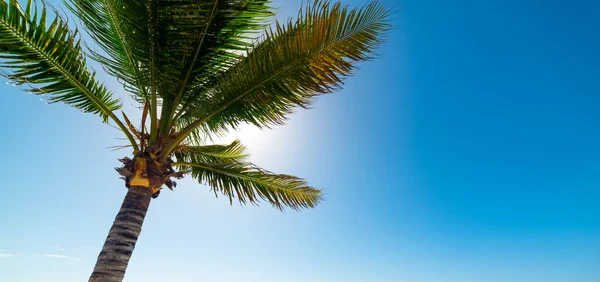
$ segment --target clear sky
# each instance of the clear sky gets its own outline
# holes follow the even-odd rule
[[[326,200],[314,210],[279,212],[268,205],[240,207],[212,194],[207,187],[186,178],[174,192],[166,191],[153,201],[124,281],[163,282],[303,281],[418,282],[440,281],[533,282],[600,282],[600,83],[600,42],[598,35],[600,5],[595,1],[481,1],[405,0],[395,18],[395,28],[377,60],[363,64],[357,75],[347,80],[345,90],[319,98],[312,110],[296,112],[288,124],[265,132],[249,127],[227,138],[241,138],[253,153],[251,160],[272,171],[300,176],[326,191]],[[3,156],[0,166],[3,185],[0,201],[0,281],[86,281],[126,191],[113,168],[129,152],[106,149],[124,143],[115,129],[100,123],[100,119],[62,105],[50,105],[5,83],[0,88],[4,101],[0,104]],[[276,0],[283,19],[296,13],[301,1]],[[125,96],[122,87],[100,70],[100,76],[117,94]],[[368,1],[342,1],[355,5]],[[124,100],[131,113],[133,102]]]

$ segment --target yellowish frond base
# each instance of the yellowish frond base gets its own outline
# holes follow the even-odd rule
[[[137,158],[136,161],[136,169],[134,177],[131,179],[130,184],[132,186],[138,186],[145,187],[149,188],[150,186],[149,179],[148,181],[146,170],[146,159],[142,158]]]

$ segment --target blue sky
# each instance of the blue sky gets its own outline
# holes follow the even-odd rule
[[[174,192],[166,191],[152,203],[124,281],[262,281],[375,281],[379,282],[474,281],[505,282],[558,281],[597,282],[600,276],[600,130],[600,87],[596,78],[600,72],[599,5],[593,1],[474,1],[406,0],[396,17],[395,28],[377,60],[365,63],[340,92],[321,97],[311,110],[296,112],[287,125],[264,131],[248,127],[225,138],[241,138],[252,153],[251,160],[270,170],[305,177],[313,186],[326,189],[326,200],[314,210],[281,213],[267,205],[240,207],[214,195],[204,186],[186,178]],[[0,204],[0,281],[86,281],[126,190],[113,169],[128,152],[106,149],[124,143],[115,129],[100,123],[99,119],[62,105],[50,105],[5,83],[0,88],[5,100],[0,105],[0,128],[4,129],[0,143],[5,149],[0,165],[4,186]],[[275,1],[283,18],[296,14],[301,1]],[[98,74],[118,95],[126,96],[119,85],[106,74]],[[342,1],[356,6],[367,1]],[[124,100],[131,113],[132,101]]]

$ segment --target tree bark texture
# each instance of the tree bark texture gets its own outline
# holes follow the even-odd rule
[[[143,222],[150,203],[152,194],[151,189],[145,187],[131,186],[128,191],[121,207],[110,230],[91,276],[88,282],[120,282],[123,280],[128,263],[130,259],[142,227]]]

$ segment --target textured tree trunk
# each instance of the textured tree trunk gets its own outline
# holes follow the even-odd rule
[[[103,247],[91,276],[88,282],[119,282],[123,280],[128,263],[130,259],[140,232],[151,199],[152,193],[150,189],[145,187],[131,186],[128,191],[120,210],[117,215]]]

